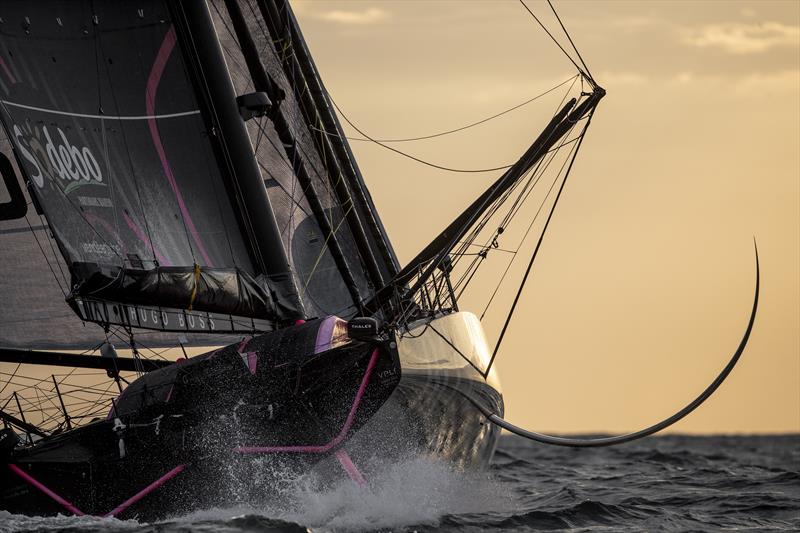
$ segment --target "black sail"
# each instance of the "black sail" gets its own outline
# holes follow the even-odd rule
[[[44,215],[68,273],[67,298],[81,319],[107,324],[177,331],[237,331],[268,330],[305,315],[297,296],[293,277],[279,268],[285,250],[258,250],[259,238],[238,200],[240,191],[216,129],[218,118],[209,112],[189,63],[193,50],[187,50],[173,20],[174,5],[154,0],[134,4],[79,2],[37,2],[34,17],[28,2],[4,2],[0,8],[0,87],[2,94],[1,118],[35,205]],[[268,203],[264,204],[258,221],[276,224]]]
[[[10,141],[0,131],[0,169],[3,178],[0,182],[0,293],[2,300],[0,307],[0,348],[45,349],[67,350],[72,349],[91,350],[108,340],[122,348],[127,347],[131,337],[120,327],[111,327],[107,334],[102,328],[83,322],[64,302],[70,288],[69,268],[59,250],[46,218],[37,213],[20,177],[20,172],[15,161]],[[229,344],[235,340],[234,336],[166,332],[141,330],[135,336],[140,348],[175,346],[180,342],[187,346],[203,346]],[[19,191],[21,211],[16,211],[10,202],[13,190]],[[3,215],[14,215],[12,219],[3,220]]]
[[[249,120],[246,124],[280,230],[283,244],[296,279],[303,304],[309,316],[337,315],[346,317],[356,315],[362,307],[398,270],[394,253],[341,131],[321,81],[287,3],[256,0],[213,0],[208,4],[236,93],[241,95],[256,91],[268,93],[274,109],[266,116]]]

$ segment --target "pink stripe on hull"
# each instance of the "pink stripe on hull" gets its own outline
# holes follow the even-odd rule
[[[143,498],[153,491],[158,488],[181,472],[185,467],[185,465],[179,465],[171,470],[155,481],[124,502],[108,513],[102,516],[105,517],[112,517],[118,515],[129,507]]]
[[[146,114],[150,116],[148,123],[151,137],[172,190],[177,200],[182,217],[198,248],[199,252],[208,267],[214,267],[206,251],[199,234],[192,220],[173,174],[160,138],[157,121],[154,117],[155,113],[155,100],[160,80],[176,42],[175,26],[171,26],[166,34],[153,64],[148,78],[146,90]]]
[[[237,348],[237,352],[242,353],[243,353],[249,343],[252,339],[252,337],[248,337],[242,340]]]
[[[186,465],[179,465],[168,472],[152,483],[118,506],[108,513],[101,516],[105,517],[112,517],[117,515],[155,490],[174,477],[184,469]],[[43,484],[25,472],[16,465],[12,464],[8,464],[9,469],[28,483],[42,492],[61,505],[75,516],[85,516],[85,514],[72,504],[51,490]]]
[[[72,504],[48,488],[40,482],[25,472],[16,465],[12,464],[8,464],[9,469],[31,485],[36,488],[61,505],[70,512],[77,516],[84,516],[85,514]]]
[[[247,352],[247,357],[248,367],[251,374],[255,375],[257,366],[257,352]]]
[[[326,444],[322,445],[251,447],[235,447],[234,451],[240,453],[325,453],[343,442],[352,426],[358,408],[362,399],[378,358],[379,350],[375,348],[372,354],[347,418],[339,434]]]
[[[339,449],[335,454],[336,457],[345,471],[351,479],[353,481],[358,485],[362,487],[366,485],[366,480],[355,465],[347,452],[343,449]]]

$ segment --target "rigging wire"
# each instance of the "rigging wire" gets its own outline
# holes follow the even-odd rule
[[[60,259],[60,254],[56,251],[53,243],[54,239],[54,231],[46,223],[43,214],[38,214],[42,230],[45,232],[46,239],[48,243],[56,264],[61,275],[61,278],[65,287],[69,287],[70,285],[67,277],[62,267],[62,262]],[[31,227],[32,230],[36,228]]]
[[[594,112],[594,108],[590,112],[582,133],[576,145],[571,157],[570,162],[553,203],[526,270],[500,334],[487,367],[486,374],[487,375],[496,357],[521,295],[544,238],[546,231],[554,213],[561,195],[563,191],[575,160],[589,126]]]
[[[53,268],[50,261],[35,232],[29,221],[27,213],[24,218],[29,228],[30,232],[34,239],[46,262],[51,273],[64,297],[66,298],[67,294]],[[58,261],[57,257],[53,260]]]
[[[575,147],[574,143],[580,136],[575,139],[563,142],[551,151],[555,151],[569,144],[573,144],[573,146],[556,174],[554,179],[549,188],[516,248],[511,251],[512,257],[505,269],[482,313],[480,319],[482,320],[503,282],[533,226],[563,171]],[[517,214],[534,191],[536,186],[555,158],[555,154],[539,167],[535,169],[528,183],[519,194],[514,203],[500,223],[499,227],[506,228]],[[488,239],[483,248],[488,251],[495,249]],[[499,235],[498,233],[491,242],[495,242]],[[466,283],[461,293],[466,289]],[[570,131],[575,128],[574,124]],[[477,270],[479,265],[474,268]],[[538,172],[538,176],[534,177]]]
[[[556,176],[537,210],[532,219],[516,250],[513,253],[512,258],[507,265],[485,307],[480,316],[480,320],[482,321],[495,298],[517,256],[519,250],[524,242],[537,219],[540,213],[556,184],[560,175],[560,171]]]
[[[589,74],[584,71],[581,67],[564,48],[553,35],[533,12],[526,4],[524,0],[518,0],[522,5],[559,48],[578,70],[582,74],[588,79],[593,82],[593,80]]]
[[[509,113],[527,105],[539,99],[572,81],[573,82],[581,74],[576,74],[555,86],[521,103],[490,116],[457,128],[423,136],[407,138],[385,139],[374,139],[374,141],[385,143],[398,143],[425,140],[444,136],[462,131],[485,123]],[[346,140],[357,141],[373,142],[373,140],[365,137],[355,137],[345,136]],[[337,132],[328,132],[322,129],[314,128],[323,134],[328,136],[341,137]]]
[[[572,46],[578,57],[581,63],[584,67],[588,76],[589,80],[594,81],[593,77],[586,63],[580,53],[566,28],[563,23],[560,17],[552,4],[551,0],[547,0],[548,3],[552,11],[560,25],[564,33]]]
[[[18,363],[13,373],[11,374],[9,379],[4,384],[2,389],[0,389],[0,395],[3,395],[2,394],[11,382],[15,377],[22,363]]]
[[[496,201],[493,207],[489,208],[476,225],[464,242],[460,243],[457,253],[466,251],[468,243],[473,243],[495,215],[514,193],[521,183],[525,183],[521,192],[517,194],[517,197],[498,226],[498,231],[491,240],[487,239],[482,246],[483,250],[495,249],[497,238],[501,232],[500,228],[505,228],[519,210],[520,202],[524,202],[535,186],[549,167],[553,160],[557,151],[574,141],[574,139],[569,141],[565,140],[555,147],[545,152],[544,157],[531,169],[527,172],[528,178],[515,184],[500,198]],[[467,274],[475,263],[474,260],[467,270]],[[460,286],[464,277],[455,284]],[[567,134],[573,130],[574,124]]]
[[[529,179],[498,226],[506,229],[533,192],[536,186],[547,171],[555,158],[555,154],[534,169]],[[533,226],[563,171],[576,145],[573,145],[550,186],[515,250],[510,250],[512,257],[505,269],[479,319],[482,320],[515,260],[519,251]],[[472,269],[472,273],[463,285],[459,293],[459,297],[463,294],[472,278],[482,263],[473,262],[468,268],[464,276]],[[483,247],[485,251],[495,250],[491,242],[496,242],[497,234],[492,241],[487,240]],[[569,144],[574,143],[576,139],[565,141],[549,152],[554,152]],[[456,288],[462,285],[463,276],[456,284]],[[493,211],[492,216],[500,209]]]
[[[343,119],[361,135],[370,141],[386,149],[425,165],[442,170],[457,173],[482,173],[509,169],[513,165],[505,165],[492,168],[478,169],[459,169],[447,167],[432,163],[397,149],[388,145],[369,136],[360,129],[346,116],[331,96],[331,101],[334,106]]]

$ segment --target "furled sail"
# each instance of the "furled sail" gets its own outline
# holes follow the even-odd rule
[[[81,319],[100,323],[173,331],[265,331],[304,315],[267,198],[255,208],[242,200],[248,177],[240,150],[252,152],[248,146],[231,148],[245,132],[239,116],[233,122],[223,105],[213,108],[201,81],[203,74],[190,33],[181,35],[174,20],[176,6],[163,1],[151,0],[131,4],[80,2],[39,2],[34,17],[27,2],[4,2],[0,9],[0,87],[2,94],[0,117],[34,201],[31,207],[43,213],[69,274],[68,300]]]

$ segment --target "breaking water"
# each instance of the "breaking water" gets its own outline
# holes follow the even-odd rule
[[[800,435],[753,437],[657,437],[613,448],[580,450],[548,447],[513,437],[503,437],[490,472],[464,473],[422,458],[388,466],[369,481],[369,488],[361,489],[347,480],[322,490],[311,476],[294,482],[284,502],[271,506],[212,509],[154,523],[110,519],[63,517],[41,518],[13,515],[0,511],[0,532],[51,531],[187,532],[192,531],[246,532],[255,531],[432,531],[564,530],[581,531],[667,531],[740,529],[766,531],[800,531]]]

